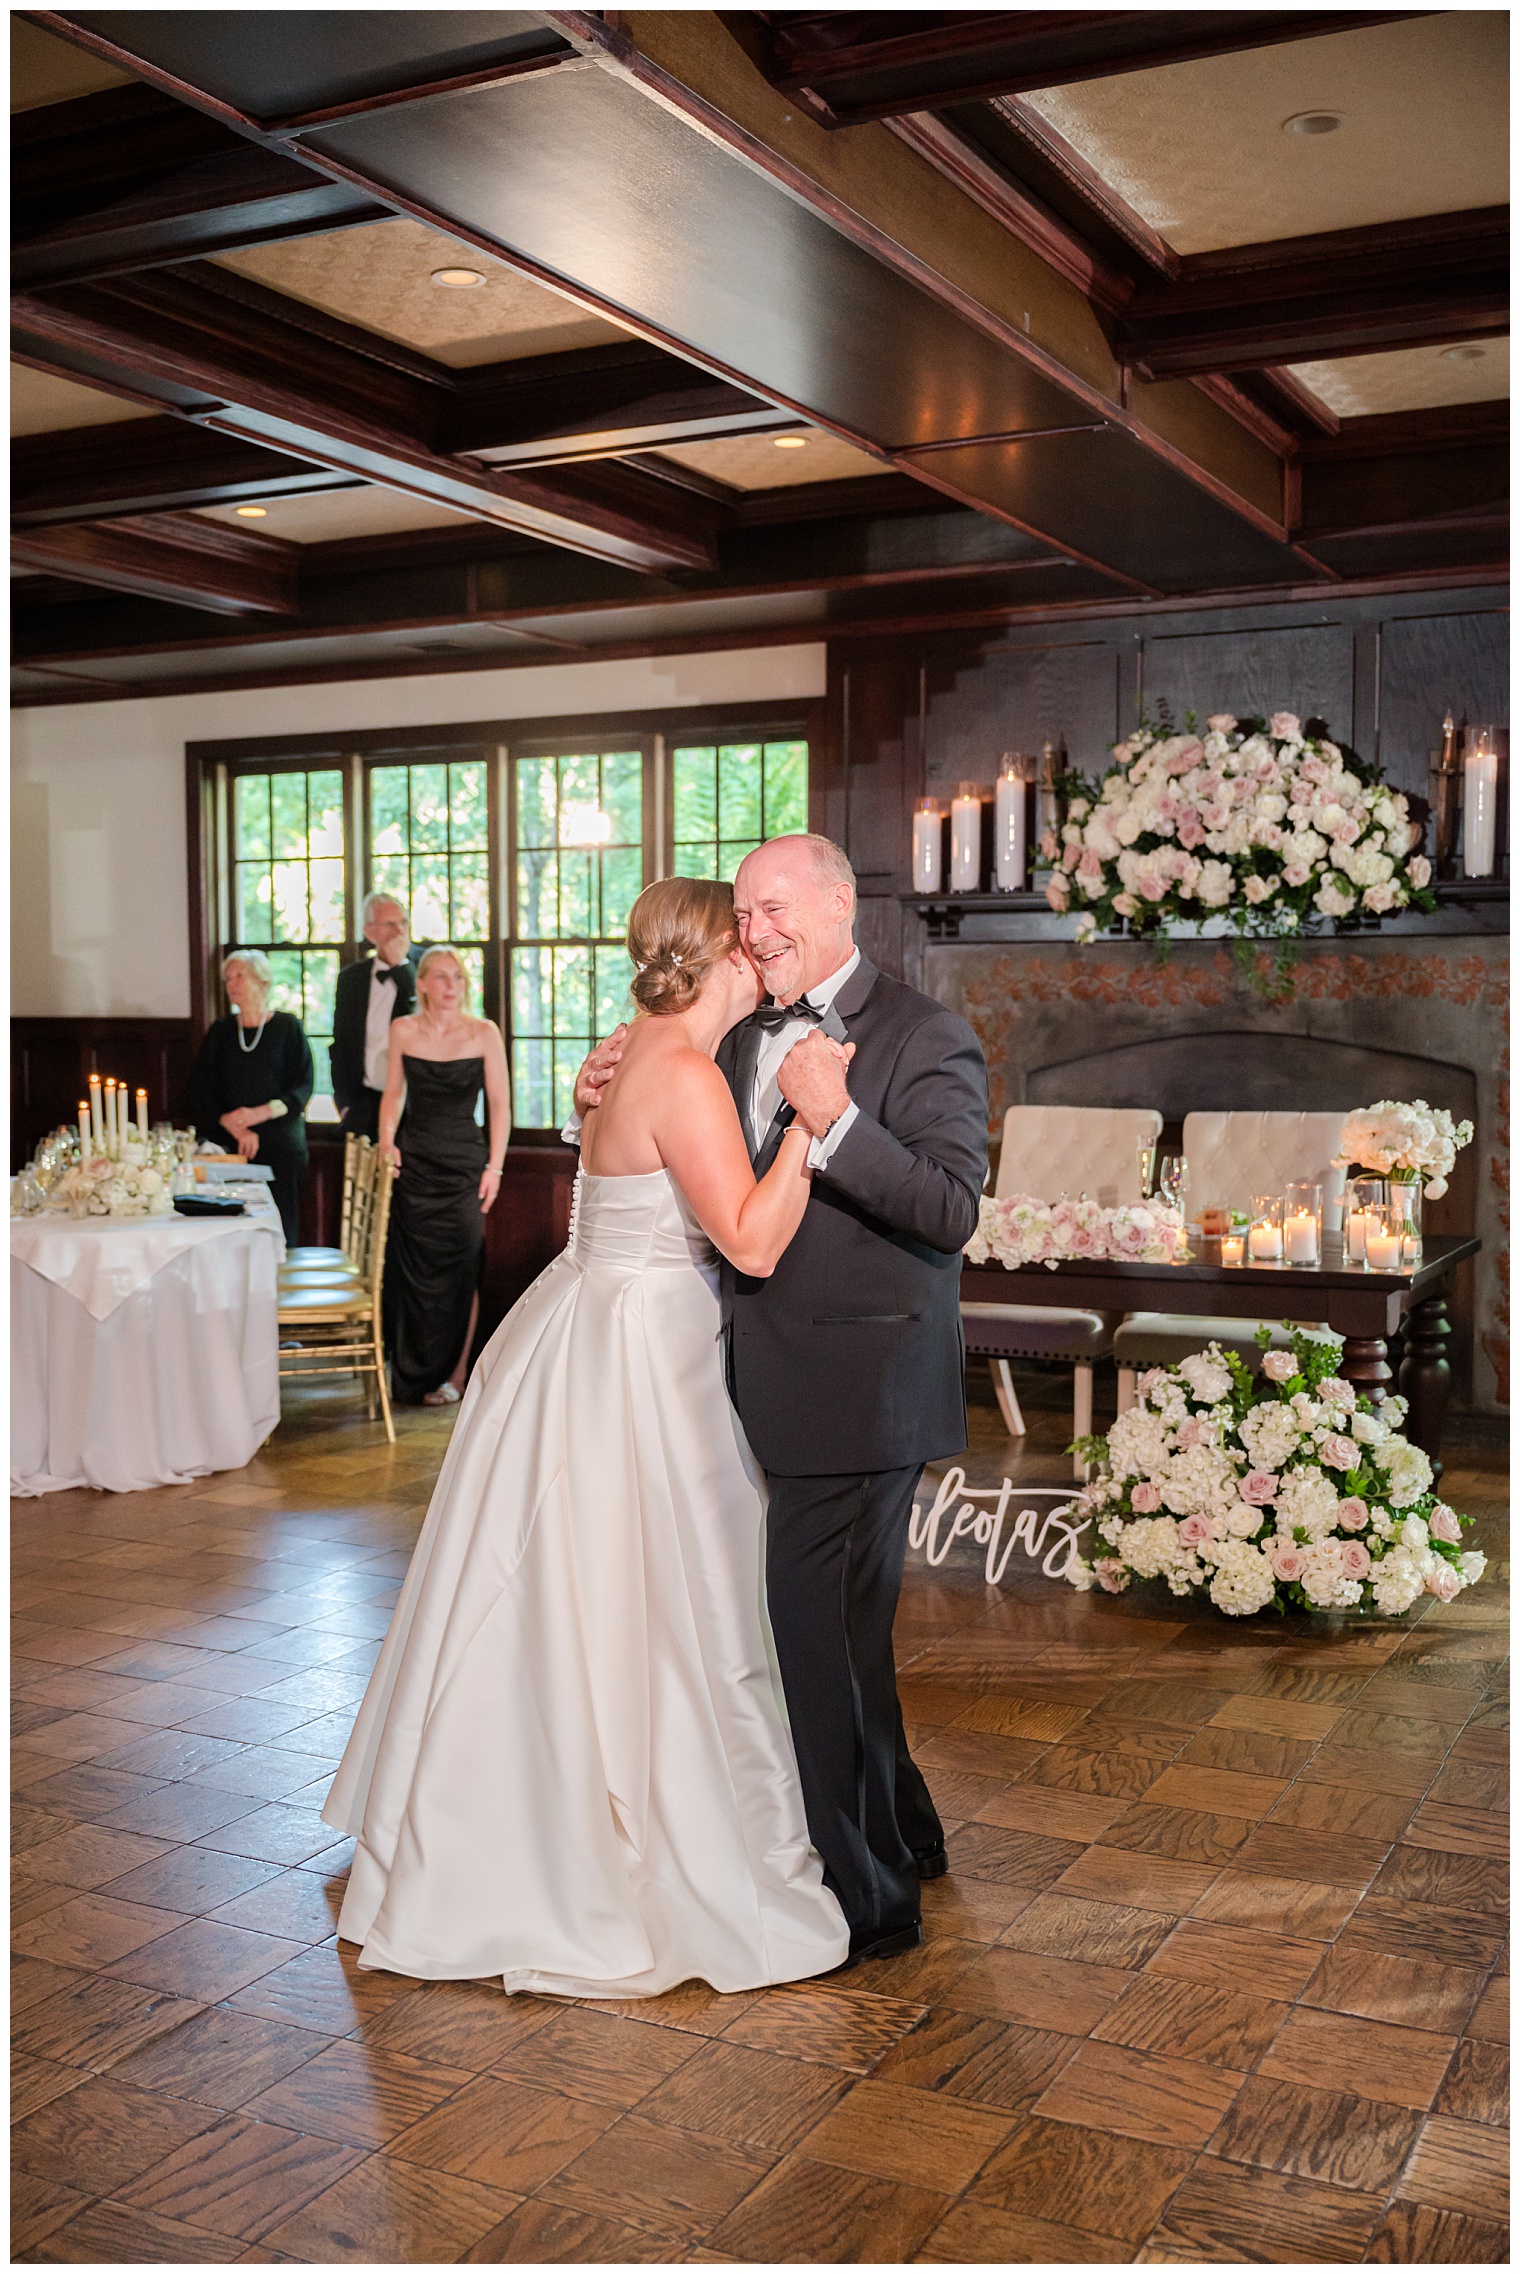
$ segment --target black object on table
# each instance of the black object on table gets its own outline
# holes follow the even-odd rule
[[[1345,1339],[1340,1372],[1375,1404],[1382,1403],[1392,1379],[1386,1339],[1406,1323],[1406,1348],[1397,1385],[1410,1404],[1405,1434],[1428,1454],[1437,1477],[1441,1475],[1440,1445],[1451,1379],[1446,1347],[1450,1329],[1445,1290],[1450,1271],[1481,1248],[1477,1237],[1444,1235],[1425,1238],[1422,1264],[1401,1272],[1369,1272],[1342,1261],[1339,1237],[1327,1236],[1320,1267],[1264,1265],[1223,1266],[1216,1241],[1196,1241],[1192,1260],[1184,1263],[1064,1261],[1053,1270],[1037,1263],[1010,1270],[997,1264],[963,1267],[961,1300],[1100,1310],[1161,1310],[1206,1318],[1247,1316],[1280,1321],[1323,1322]]]

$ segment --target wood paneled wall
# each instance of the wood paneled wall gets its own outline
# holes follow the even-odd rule
[[[148,1089],[150,1120],[183,1117],[186,1084],[198,1041],[191,1019],[138,1018],[54,1019],[19,1018],[11,1026],[12,1166],[17,1171],[30,1157],[41,1137],[61,1123],[74,1121],[92,1071]]]

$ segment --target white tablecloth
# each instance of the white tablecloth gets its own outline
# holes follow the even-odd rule
[[[279,1420],[277,1273],[284,1246],[278,1215],[268,1206],[226,1223],[177,1217],[149,1220],[13,1219],[11,1491],[25,1497],[86,1486],[124,1492],[245,1466]]]

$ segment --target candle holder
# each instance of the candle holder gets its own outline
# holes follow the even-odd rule
[[[1343,1229],[1343,1256],[1347,1263],[1365,1264],[1365,1240],[1368,1215],[1385,1204],[1387,1196],[1385,1180],[1374,1176],[1361,1176],[1348,1180],[1345,1188],[1342,1223]]]
[[[1418,1178],[1410,1182],[1389,1179],[1387,1187],[1386,1207],[1388,1222],[1398,1224],[1402,1246],[1402,1261],[1404,1268],[1418,1268],[1423,1261],[1423,1183]]]
[[[1231,1230],[1225,1233],[1221,1240],[1221,1261],[1225,1267],[1242,1267],[1245,1262],[1246,1236],[1244,1232]]]
[[[1284,1197],[1284,1259],[1290,1266],[1318,1269],[1321,1257],[1322,1219],[1322,1188],[1318,1183],[1292,1182],[1287,1185]]]
[[[913,816],[912,874],[915,891],[934,896],[942,891],[944,878],[943,809],[939,799],[925,797],[917,802]]]
[[[1023,891],[1028,884],[1029,812],[1036,769],[1036,759],[1010,752],[1001,759],[994,795],[994,882],[998,890]]]
[[[982,868],[982,789],[976,782],[961,782],[951,805],[951,838],[950,889],[955,892],[976,892],[980,887]]]
[[[1402,1217],[1396,1208],[1385,1202],[1374,1207],[1368,1214],[1365,1242],[1364,1269],[1374,1273],[1398,1274],[1404,1270],[1403,1253],[1404,1242]]]
[[[1283,1258],[1283,1198],[1277,1194],[1252,1195],[1250,1227],[1247,1236],[1247,1253],[1252,1264],[1281,1265]]]

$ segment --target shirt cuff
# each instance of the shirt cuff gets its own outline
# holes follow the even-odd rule
[[[578,1146],[583,1125],[582,1117],[577,1113],[572,1113],[561,1129],[560,1136],[562,1142],[569,1145]]]
[[[809,1147],[807,1166],[814,1171],[824,1171],[843,1138],[858,1117],[859,1107],[852,1101],[823,1137],[813,1139]]]
[[[288,1110],[286,1103],[282,1098],[276,1097],[267,1101],[266,1109],[270,1117],[275,1119],[283,1117],[287,1114]]]

